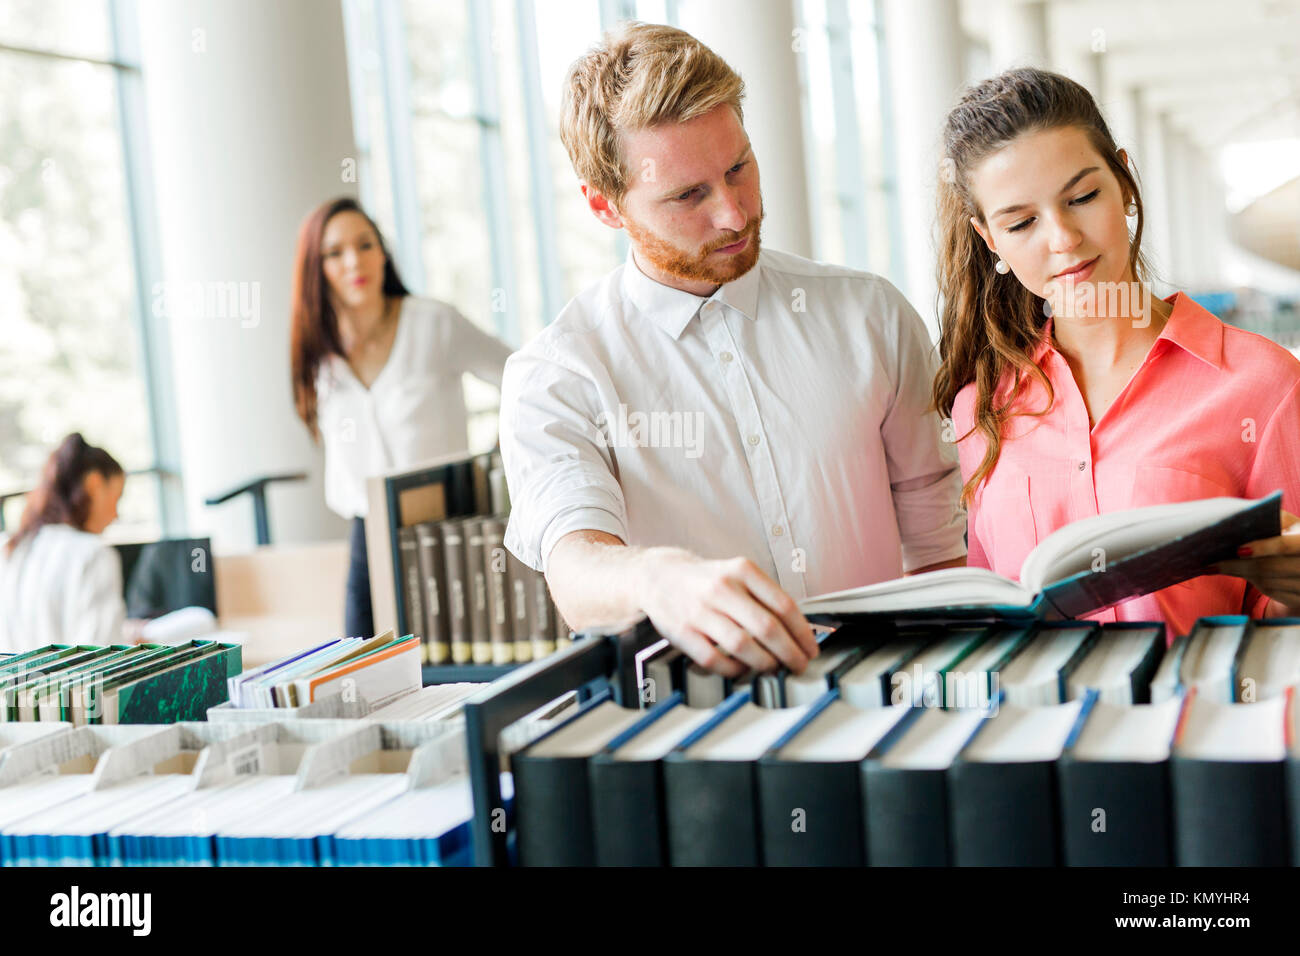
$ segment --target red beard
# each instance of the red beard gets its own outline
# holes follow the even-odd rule
[[[735,280],[747,273],[756,264],[760,250],[760,232],[762,215],[753,218],[740,233],[732,231],[705,246],[697,253],[687,253],[651,232],[624,218],[623,224],[639,255],[645,263],[676,279],[722,285]],[[736,243],[747,237],[750,242],[738,253],[712,261],[710,254],[716,250]]]

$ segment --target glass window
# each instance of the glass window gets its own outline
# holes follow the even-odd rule
[[[66,433],[79,429],[91,443],[106,447],[129,471],[155,465],[145,380],[141,365],[138,320],[114,66],[0,50],[0,300],[6,333],[0,341],[0,493],[32,488],[50,451]],[[9,3],[0,17],[0,33],[7,41],[105,55],[97,36],[106,32],[103,4]],[[109,531],[118,539],[158,537],[158,499],[153,479],[130,479],[119,522]],[[22,501],[14,500],[4,510],[10,528],[16,525]]]

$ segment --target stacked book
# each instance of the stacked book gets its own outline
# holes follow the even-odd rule
[[[232,677],[228,680],[229,700],[233,708],[296,708],[337,695],[346,700],[365,700],[371,708],[376,708],[421,687],[419,640],[414,637],[399,638],[389,631],[371,638],[352,637],[332,640]]]
[[[246,723],[306,719],[443,720],[459,712],[459,703],[483,685],[463,682],[421,687],[419,642],[415,637],[397,638],[390,631],[371,639],[347,638],[330,641],[237,675],[228,681],[230,700],[208,710],[209,721],[236,721]]]
[[[731,685],[722,701],[661,650],[645,661],[645,673],[666,691],[649,710],[624,708],[598,697],[512,757],[521,864],[543,865],[1283,865],[1300,859],[1300,620],[1251,621],[1242,617],[1207,618],[1167,649],[1160,625],[1099,626],[1092,623],[902,626],[872,630],[866,622],[825,639],[823,652],[804,675],[771,675]]]
[[[455,455],[368,479],[367,544],[375,625],[420,638],[422,663],[433,665],[507,665],[544,657],[569,643],[573,636],[557,613],[544,577],[519,561],[503,546],[509,503],[499,454]]]
[[[63,721],[78,725],[95,724],[168,723],[203,719],[207,709],[227,699],[227,678],[241,672],[241,645],[214,638],[174,644],[106,645],[52,645],[9,656],[0,663],[0,721]]]
[[[571,634],[554,607],[544,575],[524,565],[503,546],[507,516],[487,516],[424,522],[398,530],[400,556],[399,592],[405,608],[408,630],[422,639],[426,664],[506,664],[529,661],[546,656],[571,641]]]
[[[1166,635],[1161,623],[1025,622],[878,625],[867,622],[849,623],[822,639],[821,652],[799,676],[786,670],[729,680],[690,663],[679,650],[662,644],[643,658],[641,683],[645,702],[652,703],[676,691],[693,707],[715,706],[739,689],[750,688],[757,703],[774,708],[813,702],[830,687],[838,687],[845,702],[862,707],[907,704],[930,707],[987,708],[1002,694],[1008,703],[1028,706],[1066,702],[1095,687],[1107,703],[1147,703],[1159,663],[1165,659]],[[1187,641],[1179,641],[1173,653],[1180,654]]]
[[[5,747],[0,754],[0,865],[235,865],[436,865],[468,862],[470,803],[463,732],[435,723],[364,723],[336,721],[291,721],[252,727],[235,724],[180,723],[169,727],[81,727]]]

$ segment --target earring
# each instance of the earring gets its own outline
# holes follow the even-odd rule
[[[1130,200],[1125,207],[1126,216],[1131,218],[1136,216],[1138,212],[1138,207],[1136,202]]]
[[[996,272],[1001,275],[1005,275],[1009,273],[1010,269],[1009,265],[1003,259],[999,258],[996,262],[994,267]]]

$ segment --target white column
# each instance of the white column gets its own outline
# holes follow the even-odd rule
[[[277,543],[342,537],[346,526],[324,507],[320,455],[293,411],[289,370],[289,307],[292,265],[298,224],[311,208],[334,195],[356,193],[355,174],[345,183],[346,161],[355,159],[341,11],[339,0],[144,0],[140,12],[142,58],[165,284],[155,288],[154,321],[170,321],[176,403],[189,521],[194,532],[213,535],[215,551],[250,549],[254,541],[251,503],[246,499],[207,509],[201,499],[264,473],[307,471],[309,482],[275,487],[269,493],[273,540]],[[196,293],[200,301],[168,299],[168,293]]]
[[[1135,88],[1112,83],[1109,77],[1102,77],[1105,84],[1105,94],[1099,104],[1118,148],[1125,149],[1134,163],[1138,161],[1142,146],[1142,115],[1141,96]]]
[[[1060,5],[1049,5],[1047,12],[1047,30],[1051,69],[1067,76],[1086,87],[1103,107],[1107,92],[1102,69],[1102,58],[1105,47],[1104,33],[1098,28],[1086,32],[1081,31],[1079,18],[1062,9]]]
[[[1041,0],[993,0],[990,12],[989,33],[990,60],[993,74],[1012,68],[1028,66],[1045,68],[1049,65],[1046,3]]]
[[[942,147],[942,125],[962,89],[965,38],[961,28],[958,0],[885,0],[884,27],[889,65],[889,95],[894,100],[894,129],[903,267],[902,273],[890,276],[925,320],[933,338],[937,338],[934,229],[935,215],[935,187]]]
[[[1144,109],[1141,120],[1142,152],[1136,163],[1139,180],[1143,193],[1145,212],[1145,229],[1143,248],[1155,271],[1158,288],[1163,289],[1177,284],[1177,262],[1172,240],[1171,203],[1167,134],[1167,126],[1164,116]]]
[[[1201,286],[1208,288],[1220,288],[1225,280],[1223,264],[1228,242],[1225,191],[1220,171],[1209,155],[1198,149],[1195,162],[1196,180],[1194,200],[1199,202],[1203,234],[1195,237],[1197,270],[1196,279]]]
[[[1171,282],[1177,288],[1195,289],[1201,286],[1201,277],[1198,273],[1196,245],[1204,235],[1203,209],[1196,195],[1193,148],[1185,135],[1166,120],[1166,165],[1168,180],[1167,197],[1172,258]]]
[[[793,0],[683,0],[679,8],[681,26],[724,58],[745,81],[744,120],[759,165],[765,212],[763,231],[764,245],[807,257],[812,255],[812,231],[808,208],[810,197],[804,150]]]

